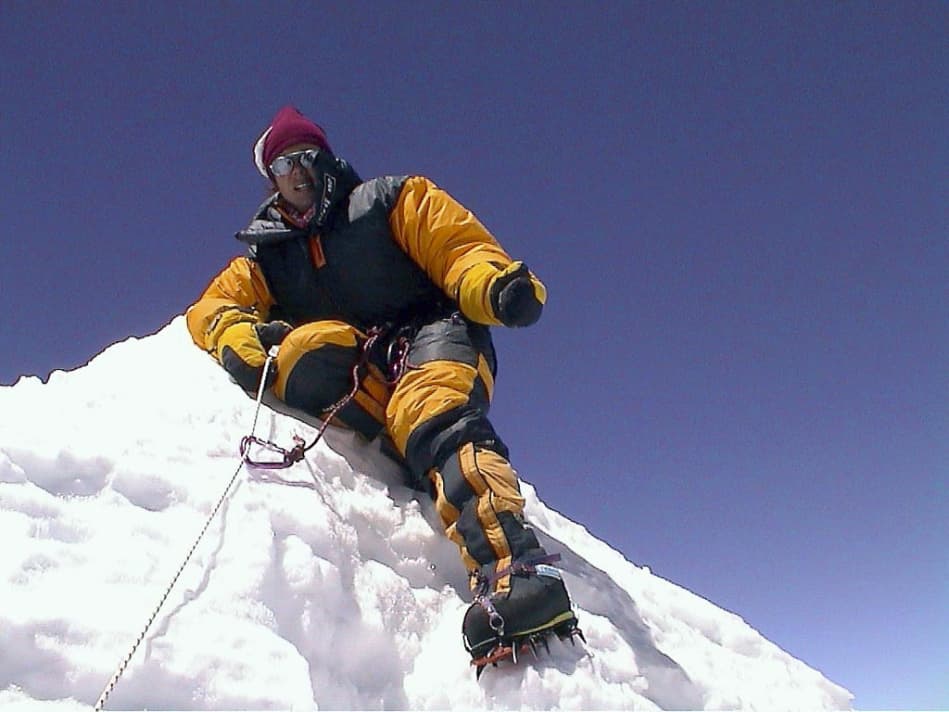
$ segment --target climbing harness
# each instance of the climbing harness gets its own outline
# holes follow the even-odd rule
[[[386,351],[386,360],[387,370],[385,381],[389,386],[393,386],[399,382],[407,367],[408,352],[411,345],[411,327],[406,327],[397,332],[389,344]],[[384,331],[377,328],[370,331],[370,340],[377,340],[383,337]]]

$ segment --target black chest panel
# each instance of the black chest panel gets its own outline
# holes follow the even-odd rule
[[[278,242],[262,241],[255,246],[254,252],[276,304],[269,318],[281,318],[296,324],[323,319],[340,319],[362,328],[389,323],[401,323],[420,313],[433,313],[450,300],[394,242],[388,218],[404,183],[405,178],[379,178],[359,185],[340,208],[331,228],[320,235],[319,240],[325,264],[318,268],[311,253],[310,237],[299,231]]]

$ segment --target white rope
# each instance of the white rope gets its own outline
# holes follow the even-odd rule
[[[239,475],[244,464],[243,459],[230,479],[224,491],[211,512],[186,556],[155,607],[138,637],[101,694],[94,708],[95,712],[101,712],[105,704],[127,667],[180,577],[227,497]],[[255,432],[262,401],[266,378],[271,362],[277,356],[277,347],[272,347],[266,360],[262,374],[257,396],[256,408],[251,433]]]
[[[242,461],[236,469],[222,495],[208,517],[190,550],[169,584],[138,637],[101,694],[95,706],[95,712],[100,712],[104,707],[105,703],[129,664],[136,651],[144,639],[148,631],[187,565],[234,484],[243,466]]]
[[[258,387],[255,412],[250,434],[253,436],[255,433],[259,415],[261,409],[264,392],[266,388],[267,375],[269,374],[272,361],[276,358],[279,352],[279,345],[273,345],[270,349],[267,355]]]

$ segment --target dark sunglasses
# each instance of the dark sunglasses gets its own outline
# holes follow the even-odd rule
[[[288,175],[293,171],[294,164],[298,163],[305,169],[312,167],[320,153],[320,149],[307,149],[278,156],[272,161],[269,167],[271,172],[274,176],[283,176]]]

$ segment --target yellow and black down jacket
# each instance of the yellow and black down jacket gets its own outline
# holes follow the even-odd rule
[[[378,178],[357,184],[335,211],[331,223],[317,234],[294,228],[281,211],[277,194],[263,204],[248,227],[236,236],[250,246],[250,255],[234,259],[213,281],[187,314],[187,325],[196,344],[219,358],[218,338],[236,323],[284,320],[294,326],[318,320],[338,319],[364,330],[372,326],[399,325],[429,315],[459,311],[475,324],[494,325],[501,323],[489,299],[493,280],[518,267],[471,212],[424,176]],[[545,301],[544,286],[531,274],[537,300]]]

